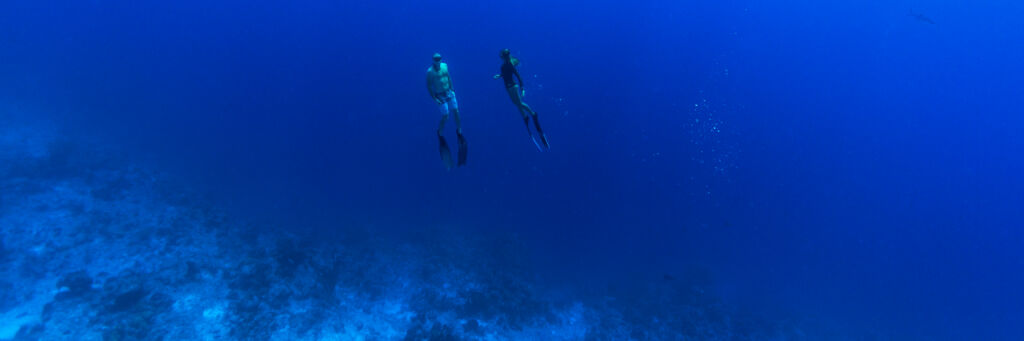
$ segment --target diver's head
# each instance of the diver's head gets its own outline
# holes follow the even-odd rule
[[[509,49],[503,49],[500,53],[500,57],[504,60],[508,61],[511,57],[511,54]]]
[[[432,58],[433,59],[433,63],[435,66],[439,66],[441,62],[442,58],[442,55],[439,53],[435,53]]]

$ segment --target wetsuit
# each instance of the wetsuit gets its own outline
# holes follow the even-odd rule
[[[549,148],[549,144],[546,136],[541,128],[537,114],[527,104],[522,102],[522,88],[525,86],[520,75],[515,67],[516,63],[514,57],[501,64],[500,75],[508,92],[510,97],[517,106],[523,116],[524,123],[528,133],[533,139],[529,129],[529,122],[531,115],[537,131],[545,148]],[[539,144],[537,148],[541,148]],[[518,79],[518,85],[516,82]]]
[[[515,80],[518,79],[520,87],[524,87],[522,79],[514,65],[510,62],[506,61],[501,67],[501,72],[500,74],[504,82],[506,88],[510,88],[517,85]]]

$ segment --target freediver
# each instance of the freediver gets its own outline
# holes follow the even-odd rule
[[[502,78],[505,88],[510,98],[521,114],[529,136],[536,143],[530,130],[529,122],[531,117],[544,148],[550,148],[547,138],[540,125],[537,113],[527,104],[521,99],[525,96],[525,85],[516,67],[518,66],[519,60],[512,57],[509,49],[505,49],[500,52],[500,57],[503,61],[499,74],[494,76],[495,79]],[[537,149],[541,149],[539,144]]]
[[[445,166],[449,170],[454,167],[450,150],[444,136],[444,127],[450,113],[454,115],[459,149],[457,167],[465,164],[466,159],[467,143],[463,135],[457,99],[453,87],[447,63],[443,63],[441,54],[436,52],[433,56],[433,64],[428,68],[426,76],[426,86],[430,95],[439,106],[441,113],[441,117],[437,131],[440,153]]]

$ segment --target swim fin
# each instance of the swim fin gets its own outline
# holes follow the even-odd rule
[[[457,166],[461,166],[465,165],[466,161],[467,154],[468,144],[466,140],[462,134],[457,134],[458,146],[458,157]]]
[[[542,152],[544,151],[544,149],[537,140],[531,133],[530,135],[531,141],[532,141],[537,149]]]
[[[532,117],[537,132],[540,138],[542,144],[545,149],[551,149],[546,135],[541,128],[539,121],[539,116],[535,114]]]
[[[442,160],[447,170],[454,168],[451,152],[449,147],[444,137],[439,135],[438,137],[439,141],[439,149]]]

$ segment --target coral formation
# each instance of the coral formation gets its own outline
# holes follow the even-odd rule
[[[323,243],[271,229],[254,229],[242,219],[228,217],[169,176],[107,156],[99,146],[51,137],[55,134],[8,126],[0,135],[0,227],[0,339],[83,340],[191,340],[195,339],[286,340],[497,340],[514,339],[557,340],[709,340],[784,339],[786,329],[750,319],[739,319],[709,293],[705,282],[668,279],[622,293],[611,292],[603,297],[584,296],[553,299],[522,258],[523,252],[513,237],[484,237],[429,230],[404,240],[383,238],[354,227],[340,240]]]

